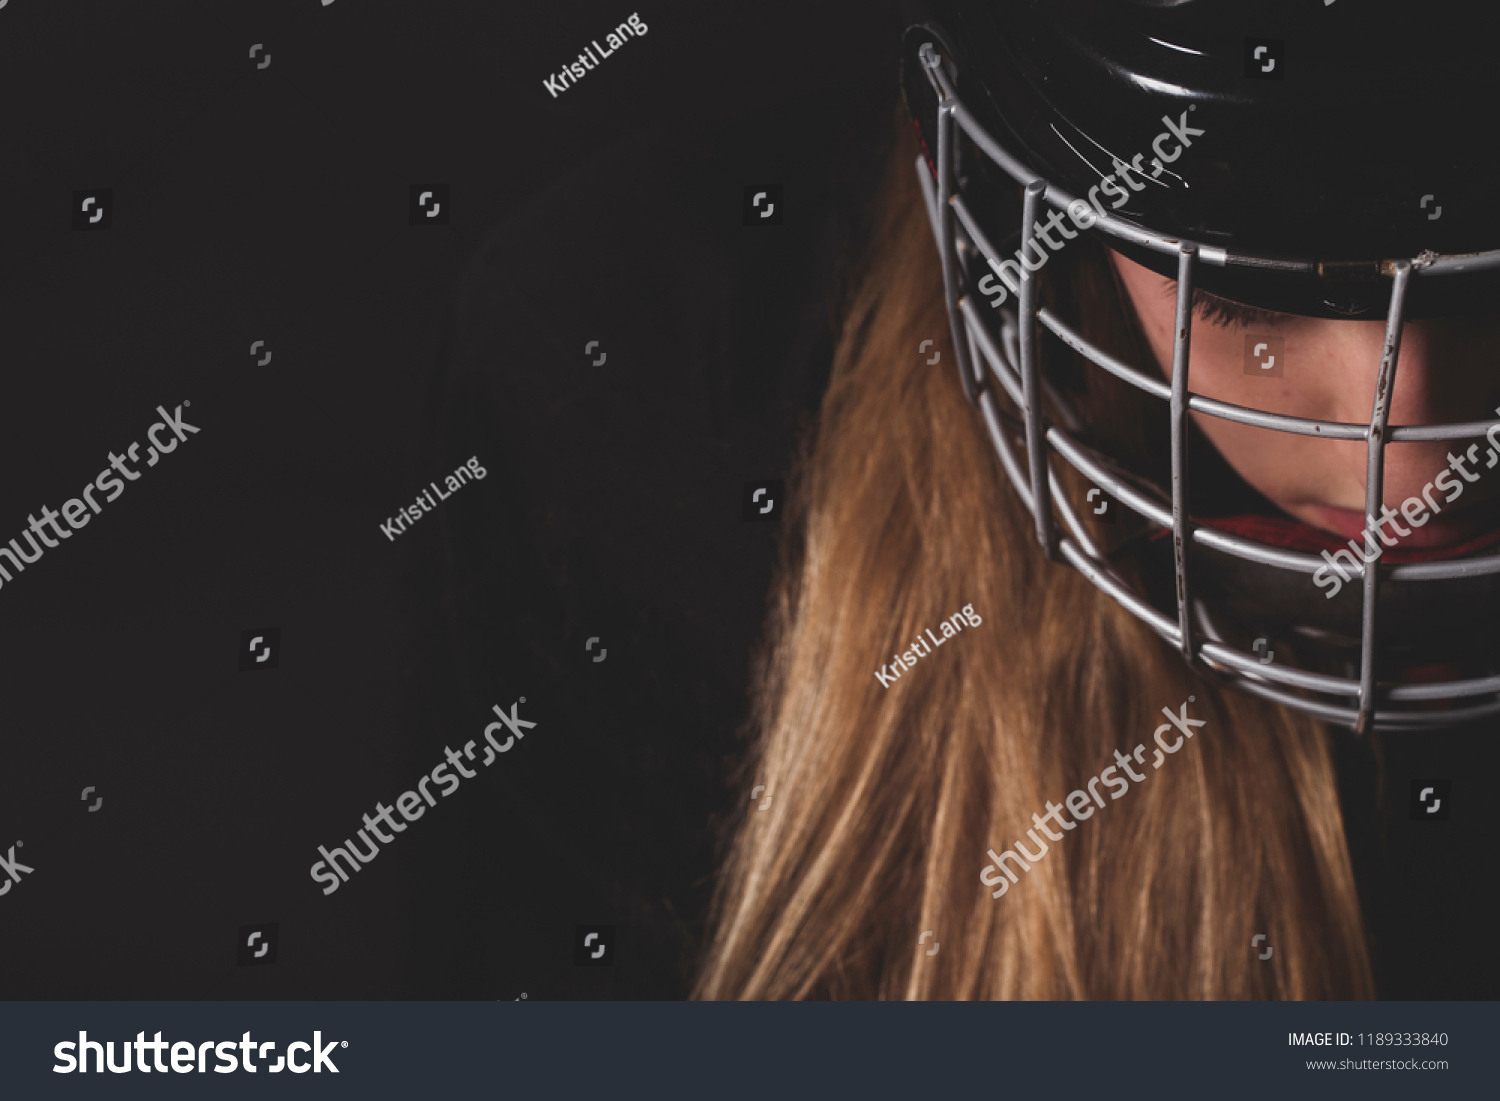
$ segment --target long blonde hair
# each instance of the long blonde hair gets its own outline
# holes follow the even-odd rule
[[[1075,571],[1040,556],[1025,513],[956,377],[936,253],[912,166],[918,151],[908,118],[898,109],[899,136],[875,208],[872,244],[838,344],[830,387],[794,475],[783,558],[755,677],[754,744],[742,777],[769,795],[742,805],[716,891],[712,936],[695,993],[699,998],[1020,999],[1367,998],[1374,993],[1326,731],[1307,717],[1200,680],[1155,635]],[[989,850],[1028,840],[1032,817],[1150,735],[1191,693],[1204,728],[1144,784],[1069,832],[997,901],[979,878]],[[1098,255],[1044,284],[1087,305],[1085,334],[1107,347],[1132,339],[1132,325]],[[1120,385],[1092,370],[1085,405],[1110,436],[1143,439],[1149,412]],[[885,688],[872,672],[968,603],[982,618]],[[938,366],[917,349],[927,339],[943,353]]]

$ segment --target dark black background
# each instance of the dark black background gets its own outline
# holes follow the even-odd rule
[[[680,997],[688,989],[713,867],[714,827],[742,796],[733,773],[749,649],[759,632],[779,525],[741,522],[743,482],[779,477],[826,376],[833,308],[888,136],[896,92],[897,17],[884,4],[660,4],[635,9],[650,29],[554,101],[541,81],[632,12],[622,5],[282,0],[135,3],[10,0],[0,18],[0,543],[20,534],[29,513],[60,506],[154,422],[159,403],[201,429],[68,540],[0,589],[0,846],[34,868],[0,903],[0,998]],[[319,845],[340,845],[380,799],[388,804],[522,695],[529,739],[431,811],[330,897],[308,877]],[[377,525],[473,453],[490,472],[392,544]],[[742,186],[771,180],[786,188],[783,225],[743,228]],[[575,968],[572,941],[581,923],[618,927],[618,965]],[[408,226],[410,185],[448,183],[452,219],[444,226]],[[279,627],[278,668],[239,672],[240,631]],[[276,964],[236,967],[238,930],[276,922]],[[110,229],[71,229],[73,191],[112,189]],[[610,651],[601,664],[583,650],[593,635]],[[599,339],[605,366],[582,353]]]
[[[676,998],[689,990],[711,886],[716,832],[757,783],[737,768],[750,652],[760,634],[780,523],[744,522],[745,485],[779,480],[827,379],[837,309],[892,128],[899,19],[882,3],[661,4],[636,10],[650,29],[554,100],[541,82],[632,10],[593,2],[529,7],[462,0],[215,0],[214,4],[9,0],[0,19],[0,544],[45,504],[56,510],[168,409],[201,429],[59,547],[0,589],[0,849],[36,869],[0,900],[0,998]],[[1467,731],[1389,738],[1382,758],[1338,731],[1341,795],[1383,997],[1493,997],[1500,964],[1493,936],[1493,735]],[[330,897],[308,876],[319,846],[342,845],[379,801],[389,804],[519,698],[529,737],[399,836]],[[490,472],[391,542],[378,524],[472,455]],[[1453,778],[1452,821],[1409,821],[1406,788],[1417,777]],[[411,185],[448,184],[449,222],[408,225]],[[241,631],[280,630],[276,669],[238,670]],[[781,224],[744,227],[745,185],[782,185]],[[110,228],[73,231],[74,192],[110,189]],[[241,930],[275,926],[275,963],[236,966]],[[579,929],[613,928],[612,966],[574,964]]]

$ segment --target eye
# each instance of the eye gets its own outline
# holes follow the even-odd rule
[[[1194,317],[1223,329],[1244,328],[1252,326],[1273,328],[1283,326],[1295,316],[1246,305],[1218,296],[1197,288],[1193,296],[1193,309]],[[1177,285],[1175,280],[1168,280],[1163,287],[1164,297],[1175,299]]]
[[[1222,328],[1277,327],[1289,320],[1289,315],[1253,307],[1215,296],[1199,290],[1194,294],[1194,314],[1202,320]]]

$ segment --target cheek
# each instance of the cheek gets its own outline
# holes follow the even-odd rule
[[[1324,503],[1362,502],[1365,449],[1363,443],[1296,436],[1229,422],[1219,418],[1194,414],[1195,422],[1226,461],[1249,485],[1287,512],[1309,520],[1311,515],[1303,515],[1303,506]]]
[[[1309,419],[1359,419],[1334,414],[1350,412],[1334,408],[1339,371],[1313,372],[1286,369],[1313,354],[1293,325],[1273,334],[1237,328],[1227,329],[1195,319],[1192,331],[1189,386],[1193,393],[1230,404]],[[1361,497],[1365,452],[1362,444],[1280,433],[1194,413],[1195,422],[1224,458],[1248,484],[1286,511],[1297,512],[1302,504]],[[1163,376],[1171,378],[1173,316],[1169,313],[1146,320],[1147,335]],[[1280,376],[1246,372],[1248,349],[1269,341],[1283,358]],[[1273,353],[1267,349],[1255,364]]]
[[[1195,323],[1190,385],[1195,393],[1235,405],[1307,419],[1345,420],[1349,410],[1336,409],[1338,370],[1308,371],[1312,350],[1293,325],[1272,334]],[[1276,432],[1199,414],[1194,416],[1201,430],[1245,481],[1284,510],[1295,512],[1304,503],[1361,497],[1365,455],[1364,444]],[[1260,374],[1258,364],[1273,354],[1280,356],[1279,375]],[[1262,342],[1272,345],[1257,357],[1250,351]],[[1247,370],[1247,361],[1257,373]]]

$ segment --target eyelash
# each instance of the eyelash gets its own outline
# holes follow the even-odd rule
[[[1193,313],[1195,317],[1221,328],[1248,327],[1252,325],[1271,327],[1279,327],[1287,321],[1287,315],[1242,304],[1211,294],[1198,287],[1193,294]],[[1164,290],[1167,297],[1176,298],[1176,281],[1168,283]]]
[[[1201,291],[1195,292],[1194,314],[1201,319],[1222,328],[1258,326],[1277,327],[1285,321],[1285,315],[1245,305],[1207,294]]]

